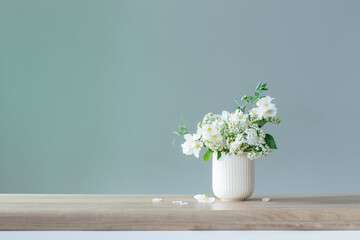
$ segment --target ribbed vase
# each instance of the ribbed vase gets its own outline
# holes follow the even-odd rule
[[[246,199],[250,197],[254,190],[254,162],[248,158],[246,153],[244,154],[234,154],[230,153],[228,154],[222,153],[221,157],[217,161],[217,153],[215,152],[213,153],[212,176],[212,186],[215,196],[224,201],[241,201]]]

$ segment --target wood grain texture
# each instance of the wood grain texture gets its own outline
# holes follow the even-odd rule
[[[11,194],[0,194],[0,230],[360,230],[360,195],[291,195],[255,196],[247,201],[239,202],[222,202],[218,200],[212,204],[199,204],[193,199],[193,195],[45,195]],[[171,202],[175,200],[189,201],[188,205],[176,205]],[[152,203],[153,197],[159,197],[164,200],[159,203]],[[271,197],[271,202],[262,202],[261,197]]]

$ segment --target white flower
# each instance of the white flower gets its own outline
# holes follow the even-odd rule
[[[195,140],[194,149],[193,147],[193,152],[195,157],[199,158],[199,154],[201,150],[202,145],[203,146],[202,142],[196,141]]]
[[[256,104],[258,107],[264,109],[265,107],[265,109],[269,107],[271,105],[269,104],[273,104],[271,102],[274,98],[269,97],[271,96],[265,96],[267,97],[261,98],[259,99]]]
[[[262,112],[260,108],[256,107],[256,108],[251,109],[249,115],[250,113],[250,116],[256,120],[257,119],[261,119],[262,117]]]
[[[213,203],[215,200],[216,199],[212,197],[208,197],[204,194],[198,194],[193,197],[199,202],[197,203]]]
[[[223,138],[221,134],[220,135],[219,126],[215,123],[211,124],[207,124],[203,126],[202,131],[203,140],[204,140],[207,147],[215,151],[218,148],[214,146],[220,146]]]
[[[222,141],[222,136],[218,133],[214,135],[213,135],[209,138],[207,139],[213,142],[217,142]]]
[[[247,155],[250,160],[254,160],[260,157],[261,155],[261,153],[252,151],[253,152],[248,152],[248,155]]]
[[[274,98],[269,97],[271,96],[266,96],[266,97],[259,99],[256,104],[258,107],[258,114],[259,118],[262,118],[275,117],[277,112],[277,107],[276,109],[275,104],[271,103]]]
[[[191,155],[193,154],[193,150],[188,142],[184,142],[186,143],[181,144],[182,149],[184,154],[187,155]]]
[[[182,149],[183,149],[183,153],[187,155],[192,155],[193,153],[193,149],[192,145],[193,143],[191,134],[188,134],[184,135],[184,137],[186,141],[186,142],[181,145]]]
[[[239,150],[240,146],[238,142],[231,142],[230,144],[230,148],[229,149],[231,153],[235,153]]]
[[[230,121],[231,121],[235,123],[240,122],[244,123],[246,122],[248,118],[248,114],[244,114],[241,110],[237,109],[231,116]]]
[[[266,109],[262,109],[262,117],[265,118],[271,117],[275,117],[277,113],[277,107],[276,109],[275,104],[270,104]]]
[[[215,124],[206,124],[202,127],[201,134],[206,138],[208,138],[214,135],[217,135],[219,131],[218,130],[218,129]]]
[[[185,134],[184,137],[186,141],[181,146],[184,154],[189,155],[195,154],[195,157],[199,158],[199,154],[202,146],[203,146],[201,142],[197,140],[199,140],[199,135],[197,134],[192,134],[194,135],[189,134]]]
[[[259,141],[258,134],[257,136],[257,131],[254,129],[249,128],[247,129],[246,129],[244,133],[246,134],[247,143],[250,145],[257,145]]]
[[[231,114],[229,112],[225,111],[224,112],[223,110],[222,115],[221,117],[223,121],[228,122],[231,116]]]

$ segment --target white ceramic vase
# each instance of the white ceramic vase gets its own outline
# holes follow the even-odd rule
[[[217,153],[215,152],[213,153],[212,176],[212,186],[215,196],[223,201],[241,201],[245,200],[251,196],[254,190],[254,161],[249,159],[246,153],[242,154],[234,154],[230,153],[228,154],[222,153],[221,157],[217,161]]]

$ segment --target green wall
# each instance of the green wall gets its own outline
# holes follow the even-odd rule
[[[280,126],[267,128],[276,138],[279,149],[268,158],[256,160],[256,193],[284,193],[359,192],[358,155],[359,117],[358,104],[360,45],[360,1],[296,1],[280,0],[272,1],[142,0],[117,1],[105,0],[0,0],[0,192],[5,193],[211,193],[211,163],[182,155],[180,145],[183,140],[178,138],[174,148],[171,144],[174,137],[171,132],[178,124],[182,113],[190,130],[194,131],[197,122],[208,112],[219,113],[223,110],[234,110],[233,98],[252,92],[258,81],[267,82],[283,121]]]

